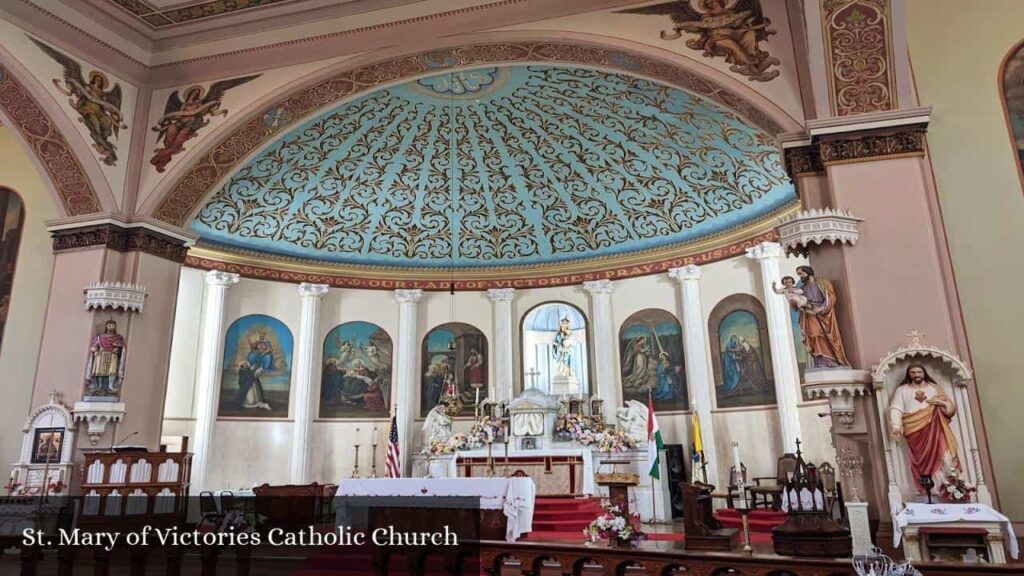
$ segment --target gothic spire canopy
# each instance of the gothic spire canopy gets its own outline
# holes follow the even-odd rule
[[[796,203],[795,191],[783,168],[772,137],[718,104],[675,88],[618,73],[569,66],[517,65],[470,69],[409,80],[330,107],[288,131],[235,172],[204,205],[191,225],[207,247],[326,265],[397,268],[486,270],[578,264],[627,258],[633,263],[646,252],[683,254],[767,231],[776,216]]]

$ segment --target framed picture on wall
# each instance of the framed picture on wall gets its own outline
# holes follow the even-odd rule
[[[53,463],[60,462],[62,451],[65,429],[63,428],[38,428],[34,430],[33,445],[33,449],[31,457],[31,463],[36,464]]]

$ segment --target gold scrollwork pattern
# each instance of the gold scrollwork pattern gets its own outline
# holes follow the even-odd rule
[[[839,116],[894,109],[897,105],[895,75],[893,69],[890,0],[822,0],[826,53],[831,75],[830,94],[834,113]]]

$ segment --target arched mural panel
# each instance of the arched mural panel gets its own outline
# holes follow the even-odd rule
[[[486,336],[477,328],[469,324],[458,322],[450,322],[438,326],[429,331],[422,341],[421,367],[422,380],[420,404],[420,415],[425,417],[431,409],[439,403],[442,395],[450,392],[457,395],[462,405],[461,416],[470,416],[474,414],[477,400],[483,403],[488,393],[488,345]]]
[[[628,317],[619,330],[620,365],[622,381],[623,400],[636,400],[647,404],[649,393],[657,412],[680,411],[688,409],[689,403],[685,374],[681,324],[674,315],[664,310],[654,308],[641,310]]]
[[[293,347],[293,338],[291,332],[281,321],[266,315],[254,314],[241,317],[233,322],[226,333],[223,362],[223,371],[218,417],[275,418],[286,418],[289,414],[290,389]]]
[[[1000,93],[1006,115],[1011,142],[1016,160],[1019,175],[1024,187],[1024,40],[1011,50],[1005,59],[1001,68],[1000,87]]]
[[[522,380],[525,388],[535,387],[549,394],[576,394],[589,395],[589,382],[590,362],[587,318],[582,310],[566,302],[557,301],[538,304],[523,316],[521,327],[521,360]]]
[[[766,319],[763,306],[756,298],[748,294],[735,294],[725,298],[715,306],[709,318],[709,337],[712,351],[716,401],[717,408],[733,408],[775,404],[776,400]]]
[[[332,329],[324,339],[319,414],[320,418],[362,419],[371,418],[388,418],[392,383],[393,342],[389,334],[377,324],[361,321],[354,321],[341,324]]]
[[[0,187],[0,345],[2,345],[9,312],[11,295],[17,258],[24,222],[24,206],[19,195],[9,188]]]

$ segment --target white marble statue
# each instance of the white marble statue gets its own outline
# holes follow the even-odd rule
[[[647,430],[648,408],[642,403],[636,400],[631,399],[626,402],[624,406],[617,409],[616,414],[619,430],[624,431],[639,442],[647,441]]]
[[[423,439],[424,447],[435,441],[445,441],[452,436],[452,419],[446,414],[444,405],[436,405],[428,414],[422,427]]]

